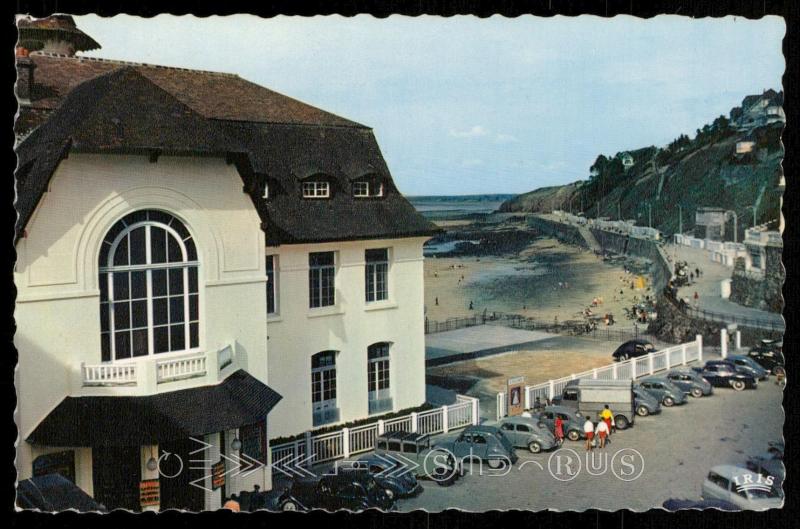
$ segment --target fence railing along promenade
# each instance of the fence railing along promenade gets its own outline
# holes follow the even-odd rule
[[[698,335],[695,341],[674,346],[643,356],[615,363],[557,379],[553,379],[543,383],[525,387],[525,409],[531,409],[538,398],[540,402],[544,403],[561,393],[570,381],[585,378],[604,380],[632,380],[644,376],[648,376],[677,366],[686,365],[691,362],[702,362],[703,348],[702,336]],[[507,397],[506,392],[499,392],[496,397],[497,403],[497,420],[505,417],[507,413]]]
[[[351,428],[345,427],[335,431],[315,435],[311,432],[306,432],[305,436],[295,441],[276,445],[271,447],[272,464],[277,466],[286,465],[294,465],[300,462],[305,465],[309,465],[349,457],[356,454],[374,450],[376,437],[385,433],[400,430],[423,434],[439,434],[479,423],[479,399],[457,394],[457,403],[386,420],[380,420],[367,424]]]
[[[486,311],[469,317],[451,318],[443,321],[425,320],[425,334],[431,334],[487,324],[503,325],[511,328],[540,331],[575,336],[582,336],[611,341],[618,341],[637,338],[646,334],[646,326],[635,325],[632,327],[626,328],[606,326],[600,321],[597,326],[591,329],[587,327],[587,322],[583,320],[543,320],[512,313]]]
[[[665,290],[665,298],[682,313],[690,318],[699,319],[710,322],[740,325],[744,327],[780,332],[785,331],[785,324],[781,322],[726,313],[711,311],[699,308],[692,307],[690,304],[677,299],[667,290]]]

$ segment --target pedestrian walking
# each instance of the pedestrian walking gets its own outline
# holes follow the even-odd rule
[[[435,305],[438,306],[439,304],[439,302],[438,297],[435,297]]]
[[[695,271],[695,276],[699,278],[701,273],[699,268],[696,268]]]
[[[563,444],[564,438],[563,421],[560,416],[556,416],[555,422],[555,426],[554,431],[556,440],[559,446]]]
[[[606,440],[609,434],[610,430],[608,424],[604,419],[598,422],[596,430],[599,440],[599,448],[605,448]]]
[[[697,291],[695,291],[693,297],[695,309],[699,308],[699,295]]]
[[[474,306],[473,308],[473,303],[474,302],[470,301],[469,306],[469,310],[473,310]]]
[[[591,416],[586,415],[586,420],[583,427],[586,440],[586,450],[589,451],[591,450],[594,443],[594,425],[590,417]]]
[[[605,404],[603,409],[600,414],[601,419],[605,422],[608,428],[608,432],[612,431],[611,430],[613,417],[613,413],[610,409],[608,404]]]
[[[241,509],[240,504],[236,495],[232,494],[230,498],[225,501],[221,509],[226,509],[235,512],[240,512]]]

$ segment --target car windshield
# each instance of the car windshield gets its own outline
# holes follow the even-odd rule
[[[500,441],[502,445],[506,448],[510,450],[514,448],[513,447],[510,442],[510,441],[507,436],[505,436],[502,432],[498,431],[494,434]]]

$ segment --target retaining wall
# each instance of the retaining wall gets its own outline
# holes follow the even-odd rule
[[[536,233],[541,235],[553,237],[564,243],[580,246],[584,248],[588,248],[588,244],[584,239],[576,226],[562,223],[539,217],[530,217],[528,220],[529,227]]]

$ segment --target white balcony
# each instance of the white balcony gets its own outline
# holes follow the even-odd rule
[[[234,351],[234,345],[229,345],[221,349],[199,353],[166,357],[152,356],[139,358],[126,362],[91,364],[81,363],[79,376],[74,385],[73,395],[146,395],[219,383],[236,370],[246,368],[242,358],[237,357]]]
[[[745,242],[748,243],[764,246],[783,246],[783,242],[781,234],[779,231],[752,229],[747,229],[745,235]]]

